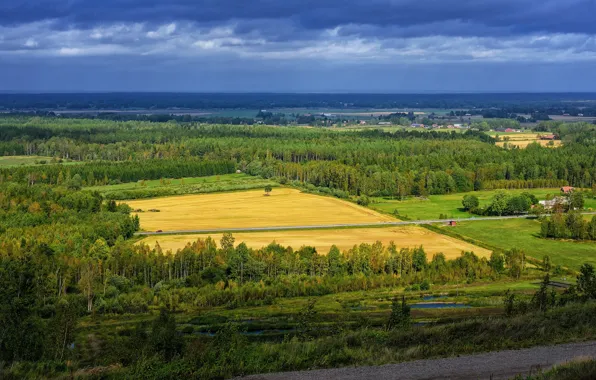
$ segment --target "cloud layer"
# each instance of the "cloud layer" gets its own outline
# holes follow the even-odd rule
[[[310,64],[357,65],[394,65],[458,63],[577,63],[596,62],[596,0],[267,0],[169,0],[22,0],[0,2],[0,63],[7,64],[45,62],[58,59],[65,64],[81,63],[83,59],[108,66],[118,59],[139,63],[151,61],[156,66],[201,64],[208,65],[220,64],[232,65],[239,60],[250,65],[294,64],[298,71]]]

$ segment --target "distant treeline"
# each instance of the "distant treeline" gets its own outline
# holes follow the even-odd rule
[[[145,179],[149,180],[165,178],[199,177],[234,173],[236,165],[233,161],[213,160],[200,160],[189,158],[191,159],[146,160],[141,164],[135,161],[111,162],[101,161],[88,163],[80,165],[69,165],[51,164],[42,166],[30,167],[23,166],[19,167],[0,169],[0,184],[4,181],[11,181],[31,183],[44,183],[62,185],[67,185],[77,175],[80,179],[81,185],[89,186],[115,184],[125,182],[134,182]]]
[[[508,94],[504,93],[492,94],[283,94],[261,93],[110,93],[73,93],[71,94],[0,94],[0,108],[11,110],[27,109],[31,110],[42,109],[96,110],[144,110],[174,108],[183,109],[232,109],[236,108],[255,109],[289,108],[293,107],[308,108],[354,108],[358,107],[375,108],[441,108],[478,109],[496,107],[506,107],[515,113],[531,113],[538,107],[568,107],[569,109],[586,106],[585,100],[596,99],[596,93],[518,93]]]

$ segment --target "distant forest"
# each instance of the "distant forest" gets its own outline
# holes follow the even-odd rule
[[[537,127],[557,134],[565,142],[561,148],[551,149],[537,145],[522,149],[503,149],[495,145],[495,139],[482,132],[470,130],[464,133],[429,131],[396,131],[392,133],[375,130],[340,132],[319,128],[289,128],[285,127],[204,125],[193,123],[152,123],[136,121],[119,122],[102,120],[20,117],[0,117],[0,155],[36,155],[83,162],[79,165],[64,166],[52,163],[47,165],[7,167],[0,169],[0,181],[55,184],[66,182],[77,175],[83,185],[101,185],[146,179],[175,178],[233,173],[237,169],[249,174],[285,183],[290,181],[302,186],[312,186],[341,198],[351,196],[397,196],[443,194],[484,189],[554,187],[566,185],[591,188],[596,177],[596,126],[584,123],[543,122]]]
[[[535,113],[549,110],[555,113],[565,112],[572,115],[574,111],[587,109],[596,111],[596,93],[519,93],[509,94],[505,93],[493,94],[294,94],[252,93],[76,93],[36,94],[0,94],[0,109],[13,110],[65,109],[76,110],[98,110],[171,109],[175,108],[188,109],[262,109],[287,108],[428,108],[455,109],[477,109],[498,108],[510,113]]]

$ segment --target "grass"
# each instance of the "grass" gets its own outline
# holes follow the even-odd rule
[[[133,182],[111,185],[88,187],[85,189],[102,192],[120,191],[140,189],[150,189],[167,188],[179,186],[225,182],[244,180],[248,181],[260,178],[241,173],[239,174],[229,174],[201,177],[187,177],[179,179],[164,179],[164,181],[160,180],[150,180]]]
[[[138,213],[141,221],[141,228],[148,230],[177,230],[231,228],[312,225],[327,225],[347,223],[376,223],[395,220],[390,217],[360,206],[334,198],[302,193],[298,190],[286,188],[273,189],[270,196],[265,196],[264,190],[257,190],[229,193],[177,196],[142,200],[126,201],[132,208],[146,211]],[[145,212],[150,209],[157,209],[161,212]]]
[[[420,227],[406,226],[402,227],[366,228],[323,230],[278,231],[264,232],[233,233],[237,243],[244,242],[251,248],[260,248],[269,244],[274,241],[284,246],[290,246],[297,249],[303,246],[315,246],[320,253],[327,253],[330,247],[335,244],[343,251],[351,248],[362,243],[373,243],[380,240],[386,246],[392,241],[400,248],[412,248],[422,245],[429,257],[436,253],[443,252],[449,260],[458,257],[462,251],[472,251],[480,257],[489,257],[491,251],[460,240],[430,231]],[[157,240],[163,249],[174,251],[199,238],[213,237],[218,242],[221,238],[221,234],[212,234],[206,235],[194,234],[192,235],[172,235],[147,237],[141,241],[152,246]]]
[[[410,198],[402,201],[386,198],[375,198],[369,207],[382,212],[392,214],[397,208],[399,215],[411,219],[419,219],[423,220],[439,218],[440,213],[446,215],[450,218],[466,218],[473,217],[474,215],[462,210],[462,200],[465,194],[475,195],[479,199],[481,206],[489,205],[497,190],[486,190],[466,193],[458,193],[442,195],[431,195],[426,198]],[[560,189],[556,188],[548,189],[534,189],[504,190],[509,194],[520,194],[523,192],[529,192],[533,194],[540,200],[546,199],[547,194],[556,195],[560,194]],[[596,208],[596,199],[585,199],[585,208]]]
[[[513,248],[523,249],[527,255],[540,260],[546,255],[550,256],[554,264],[565,266],[577,270],[584,263],[588,262],[596,265],[596,243],[544,239],[537,236],[540,230],[540,221],[524,219],[510,219],[508,220],[464,222],[460,223],[455,227],[444,227],[472,241],[478,241],[496,249],[507,250]]]
[[[280,185],[271,180],[239,173],[240,174],[231,174],[200,177],[188,177],[176,179],[148,180],[112,185],[87,187],[86,189],[98,191],[103,194],[106,198],[119,200],[132,199],[150,198],[188,194],[206,193],[225,192],[262,188],[268,185],[275,187]]]
[[[40,156],[0,156],[0,167],[5,167],[25,165],[39,165],[40,161],[44,161],[48,164],[52,163],[52,157]]]
[[[550,370],[544,373],[540,373],[536,375],[522,376],[518,376],[513,380],[591,380],[596,378],[596,360],[586,356],[585,358],[568,363],[561,364],[554,367]]]

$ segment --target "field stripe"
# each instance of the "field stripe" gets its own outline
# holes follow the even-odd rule
[[[256,232],[275,231],[298,230],[312,230],[327,229],[350,228],[369,228],[380,227],[401,226],[414,225],[435,224],[440,223],[444,224],[450,221],[463,222],[477,221],[496,220],[519,219],[523,218],[528,219],[535,219],[538,217],[525,215],[516,215],[514,216],[486,217],[447,219],[420,220],[412,221],[381,222],[374,224],[367,223],[353,224],[314,225],[290,226],[249,227],[241,228],[202,229],[185,230],[155,231],[144,231],[136,232],[135,235],[140,236],[163,235],[190,234],[202,234],[232,232]],[[582,215],[594,215],[596,212],[587,212]],[[550,214],[546,214],[543,216],[550,216]]]

